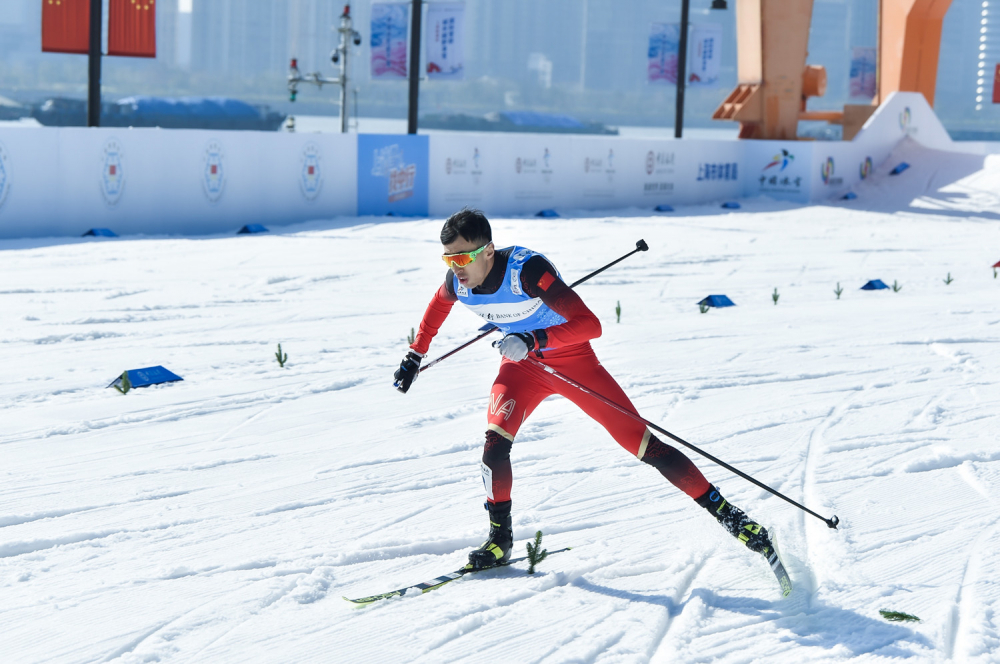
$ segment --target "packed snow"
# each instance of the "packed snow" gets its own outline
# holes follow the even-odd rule
[[[960,182],[924,180],[894,204],[892,195],[921,169],[859,189],[859,200],[806,208],[755,199],[735,213],[704,205],[661,216],[632,210],[555,219],[495,219],[497,245],[521,244],[544,252],[570,281],[631,250],[640,237],[651,246],[577,289],[604,324],[594,349],[645,417],[819,512],[842,520],[838,531],[687,450],[726,497],[774,530],[796,590],[785,600],[764,560],[729,537],[709,516],[564,399],[550,398],[526,422],[513,448],[515,553],[540,529],[547,549],[573,547],[544,561],[532,577],[523,564],[463,577],[435,591],[356,608],[344,600],[413,585],[459,568],[489,529],[479,468],[488,393],[500,356],[483,341],[425,372],[405,396],[391,388],[392,373],[444,272],[437,236],[442,220],[342,219],[277,229],[267,236],[0,241],[0,340],[4,358],[0,394],[0,660],[7,662],[488,662],[998,661],[1000,646],[1000,388],[1000,283],[989,267],[1000,259],[997,157],[982,157]],[[121,394],[105,387],[123,370],[162,364],[185,380]],[[475,335],[481,320],[456,306],[431,349],[432,358]],[[696,302],[708,294],[727,294],[738,306],[701,313]],[[887,623],[880,608],[915,614],[921,622]],[[902,289],[864,292],[858,287],[876,277]],[[274,358],[278,342],[289,358],[283,369]]]

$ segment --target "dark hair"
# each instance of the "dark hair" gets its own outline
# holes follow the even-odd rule
[[[468,241],[483,245],[492,241],[492,231],[488,220],[483,213],[479,210],[466,207],[450,216],[445,222],[440,235],[441,242],[446,245],[454,242],[460,237]]]

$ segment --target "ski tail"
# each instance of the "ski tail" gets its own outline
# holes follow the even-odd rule
[[[390,598],[422,594],[438,588],[467,574],[499,567],[504,567],[527,560],[527,555],[510,560],[502,565],[478,569],[469,564],[453,572],[440,576],[428,581],[377,595],[354,599],[343,596],[343,599],[357,606],[367,605]],[[549,555],[570,550],[571,546],[549,552]]]

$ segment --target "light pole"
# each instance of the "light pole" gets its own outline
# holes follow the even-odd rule
[[[686,79],[687,52],[690,0],[682,0],[679,43],[676,104],[675,121],[675,138],[682,138],[683,128]],[[727,10],[726,0],[712,0],[711,10]]]
[[[361,35],[353,29],[350,13],[350,4],[344,7],[337,30],[340,34],[339,46],[331,53],[331,62],[340,65],[340,76],[335,78],[323,77],[318,71],[304,75],[300,73],[297,64],[297,58],[292,58],[288,78],[288,86],[291,103],[296,100],[298,83],[305,83],[314,84],[321,89],[324,84],[340,85],[340,110],[341,132],[346,134],[348,130],[348,58],[351,44],[359,47],[361,43]]]
[[[682,139],[685,90],[686,81],[687,39],[689,20],[689,6],[690,0],[682,0],[679,43],[676,101],[675,122],[675,139]]]
[[[96,1],[90,4],[89,30],[88,89],[87,120],[87,127],[100,127],[101,103],[102,27],[102,2]]]
[[[419,83],[420,71],[420,53],[422,6],[422,0],[412,0],[411,19],[410,50],[409,90],[408,111],[408,134],[416,134],[418,122]]]

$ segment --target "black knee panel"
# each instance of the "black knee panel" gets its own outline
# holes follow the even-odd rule
[[[512,447],[512,442],[493,430],[486,431],[486,439],[482,461],[488,466],[492,468],[496,463],[501,462],[508,461],[510,452]]]
[[[671,446],[665,444],[656,437],[651,435],[644,454],[641,461],[648,464],[661,471],[671,467],[678,463],[682,462],[681,460],[686,458]]]

